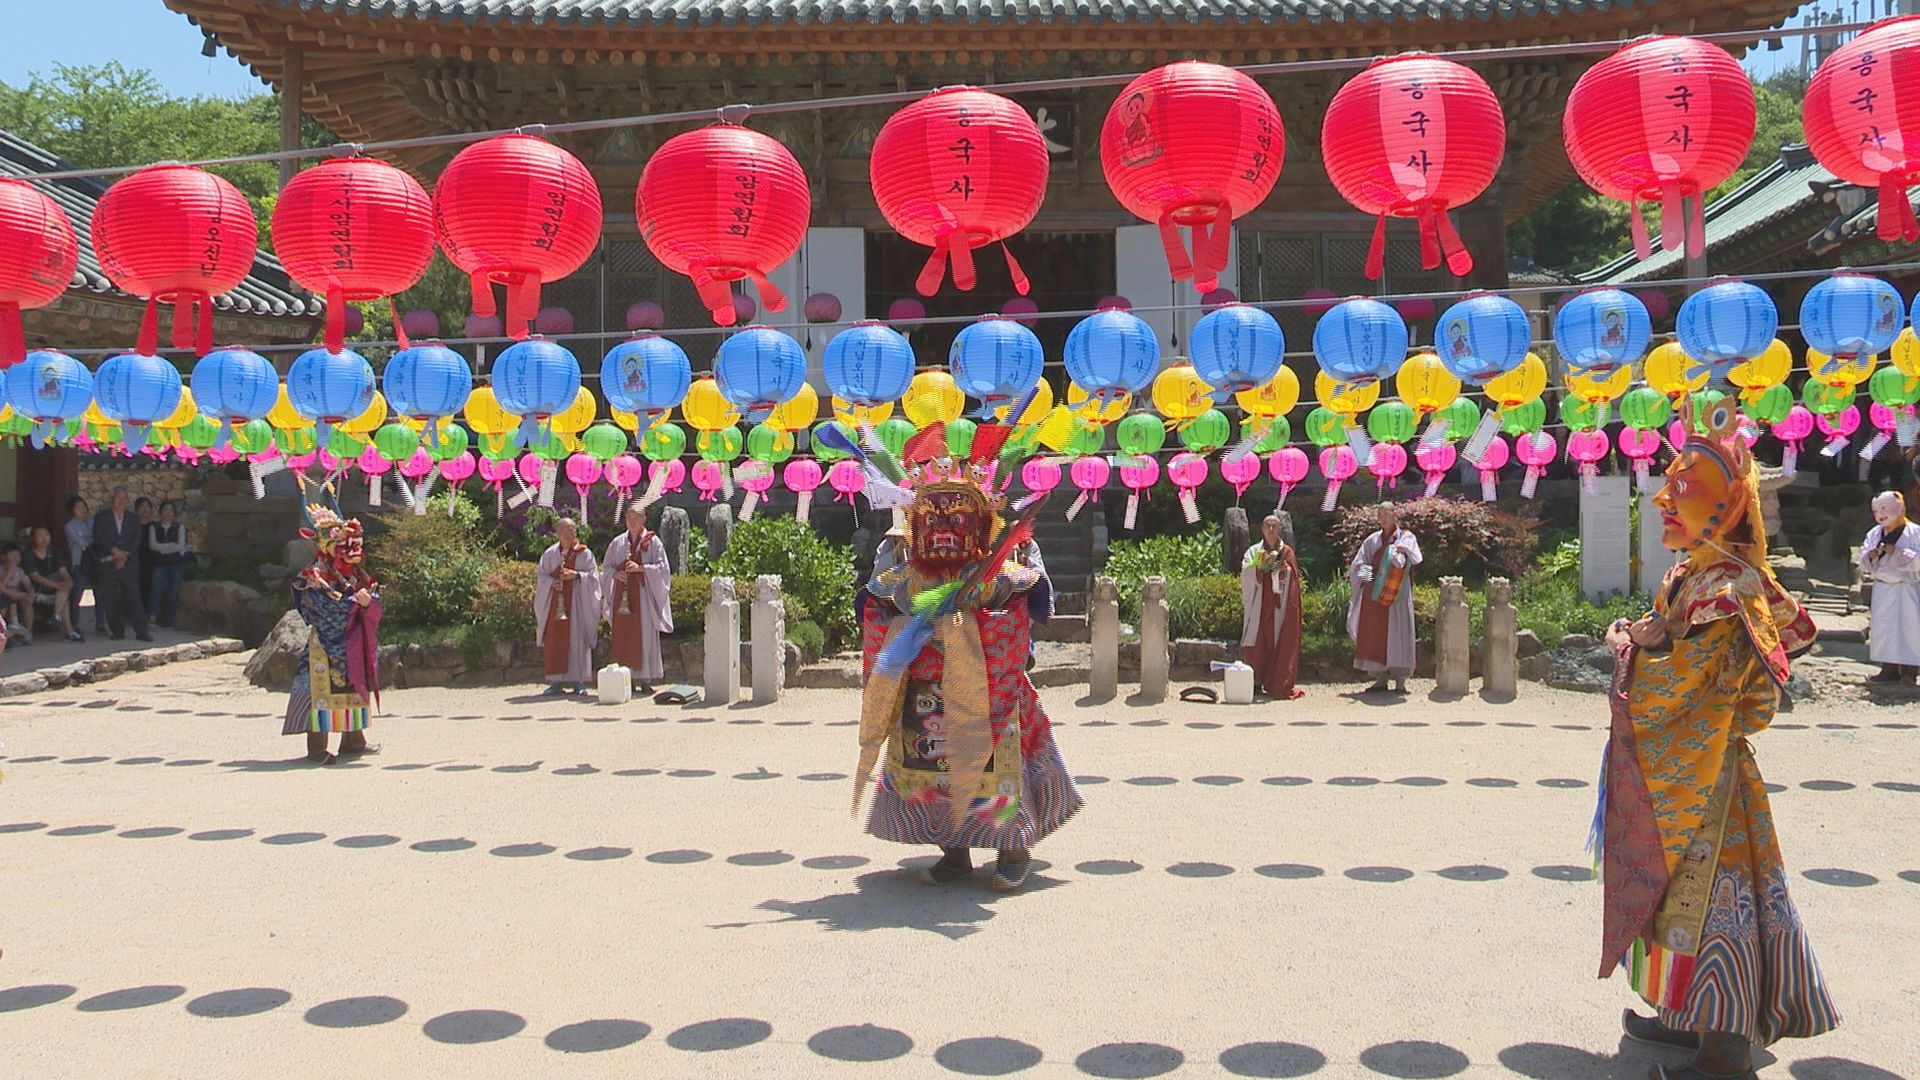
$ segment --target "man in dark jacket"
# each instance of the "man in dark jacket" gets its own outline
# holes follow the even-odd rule
[[[97,603],[105,608],[112,641],[124,638],[127,619],[129,615],[139,641],[152,641],[139,588],[139,563],[136,555],[143,538],[143,530],[136,514],[130,508],[128,490],[123,486],[113,489],[109,507],[96,515],[93,527],[93,547],[98,558],[99,572],[94,585]]]

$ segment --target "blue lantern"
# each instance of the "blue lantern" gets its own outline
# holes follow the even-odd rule
[[[1896,288],[1881,279],[1855,274],[1843,274],[1815,283],[1802,301],[1799,326],[1808,346],[1841,362],[1888,351],[1902,328],[1906,308]]]
[[[191,376],[191,387],[195,402],[202,413],[221,421],[215,444],[221,448],[230,445],[233,423],[265,417],[277,402],[279,379],[270,361],[254,352],[237,348],[225,348],[206,354],[195,363]]]
[[[529,338],[514,343],[501,352],[491,367],[491,385],[502,408],[509,413],[523,418],[518,437],[519,445],[531,447],[547,419],[571,406],[578,395],[581,383],[581,368],[575,356],[561,344],[542,338]]]
[[[288,373],[287,384],[289,402],[297,413],[316,423],[316,439],[323,447],[330,439],[332,425],[354,419],[372,405],[376,381],[372,367],[361,355],[351,349],[334,352],[316,347],[296,358]]]
[[[714,375],[722,395],[751,421],[763,420],[778,405],[797,395],[806,378],[807,360],[804,350],[794,338],[771,328],[755,325],[731,336],[721,345],[714,362]]]
[[[1126,394],[1137,394],[1148,386],[1160,368],[1161,348],[1156,334],[1145,321],[1127,311],[1109,308],[1079,321],[1068,334],[1064,349],[1065,368],[1071,381],[1080,386],[1103,405]]]
[[[1560,355],[1572,374],[1605,375],[1640,360],[1651,343],[1651,319],[1644,302],[1632,294],[1617,289],[1597,289],[1577,294],[1561,308],[1553,321],[1553,335]]]
[[[949,354],[949,367],[956,384],[963,393],[983,402],[980,415],[987,416],[995,409],[1011,404],[1036,386],[1043,372],[1044,357],[1042,347],[1036,335],[1018,322],[998,316],[989,316],[962,329],[953,341]]]
[[[684,400],[692,381],[691,365],[686,353],[675,343],[663,337],[649,334],[620,343],[610,350],[603,359],[600,375],[602,392],[612,407],[646,418],[650,422],[641,429],[640,435]]]
[[[103,362],[95,375],[94,393],[102,414],[124,426],[124,443],[130,451],[137,452],[144,448],[154,422],[168,418],[180,404],[183,380],[173,364],[156,356],[131,353],[115,356]]]
[[[1191,360],[1196,372],[1220,397],[1265,385],[1276,373],[1284,360],[1285,343],[1282,329],[1272,315],[1261,309],[1243,304],[1235,303],[1219,307],[1199,320],[1190,334]]]
[[[463,356],[441,344],[430,342],[400,350],[390,358],[382,376],[382,383],[389,406],[396,414],[430,422],[425,427],[427,445],[438,447],[439,419],[452,416],[464,406],[472,390],[472,371]]]
[[[1382,302],[1363,298],[1344,301],[1326,312],[1316,323],[1313,338],[1313,351],[1323,371],[1336,382],[1349,385],[1367,385],[1388,377],[1406,360],[1409,340],[1405,322],[1398,312]]]
[[[867,407],[899,399],[907,392],[916,365],[912,348],[903,334],[882,323],[864,320],[833,336],[824,350],[823,369],[825,380],[832,394],[857,407]]]
[[[1526,313],[1514,301],[1502,296],[1483,294],[1470,297],[1454,304],[1442,312],[1437,323],[1435,348],[1445,367],[1462,382],[1479,386],[1518,367],[1524,360],[1531,344],[1531,327]]]
[[[1778,330],[1778,312],[1771,298],[1760,288],[1748,282],[1728,281],[1707,287],[1685,300],[1676,318],[1676,336],[1684,351],[1695,361],[1708,366],[1717,380],[1723,380],[1731,367],[1761,354],[1770,346]]]
[[[35,423],[30,437],[33,447],[43,447],[57,425],[82,416],[93,399],[94,376],[76,359],[54,350],[35,350],[28,353],[23,361],[4,370],[4,387],[6,400],[16,413]]]

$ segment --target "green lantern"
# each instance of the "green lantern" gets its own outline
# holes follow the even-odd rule
[[[419,435],[404,423],[394,422],[381,426],[373,435],[373,443],[380,455],[389,461],[396,463],[410,459],[419,445]]]
[[[1776,385],[1769,388],[1748,404],[1746,410],[1751,417],[1763,423],[1771,425],[1779,422],[1787,416],[1795,400],[1792,391],[1783,385]]]
[[[641,441],[643,455],[650,461],[660,462],[677,459],[685,453],[687,441],[686,430],[677,423],[663,422],[654,425],[643,437]]]
[[[957,459],[966,458],[970,453],[973,441],[977,431],[977,425],[973,421],[963,418],[958,418],[945,424],[945,430],[948,454]]]
[[[847,453],[829,446],[817,435],[824,428],[832,427],[849,442],[858,443],[858,437],[849,427],[831,419],[815,424],[810,439],[813,454],[818,463],[829,464],[850,457]]]
[[[744,439],[738,426],[731,426],[714,431],[701,432],[696,441],[696,447],[702,459],[718,463],[730,462],[738,458],[744,450]]]
[[[1104,449],[1106,429],[1103,425],[1082,423],[1074,431],[1064,448],[1066,453],[1077,456],[1089,456],[1098,454]]]
[[[439,431],[438,442],[429,446],[430,457],[436,462],[448,461],[465,453],[471,444],[471,440],[466,428],[456,424],[448,424]]]
[[[627,435],[622,429],[610,423],[602,422],[589,427],[582,435],[581,439],[584,451],[603,464],[622,453],[627,447]]]
[[[1539,430],[1546,420],[1546,407],[1543,400],[1537,399],[1522,405],[1501,409],[1500,414],[1502,431],[1511,436],[1530,434]]]
[[[1690,395],[1694,418],[1693,434],[1706,435],[1705,420],[1713,408],[1725,399],[1726,395],[1720,391],[1710,390],[1703,390]]]
[[[558,463],[572,455],[564,440],[558,432],[545,431],[528,446],[530,451],[543,460]]]
[[[273,428],[273,445],[278,446],[281,453],[293,456],[312,453],[319,448],[319,440],[314,438],[313,429],[309,427],[300,428]]]
[[[1290,442],[1291,436],[1290,424],[1285,416],[1272,417],[1264,433],[1254,445],[1252,452],[1259,454],[1265,454],[1277,451],[1283,448]],[[1253,425],[1258,422],[1257,418],[1249,417],[1243,419],[1240,426],[1240,438],[1244,443],[1253,433]]]
[[[1451,403],[1434,414],[1436,420],[1443,418],[1448,421],[1445,438],[1451,443],[1469,439],[1481,423],[1481,411],[1478,405],[1464,395],[1458,397]]]
[[[746,437],[746,453],[753,460],[773,464],[780,464],[792,457],[795,448],[793,435],[762,423],[750,430]]]
[[[1232,426],[1225,414],[1217,409],[1209,408],[1179,430],[1181,442],[1187,450],[1203,454],[1225,447],[1232,434]]]
[[[483,456],[492,461],[512,461],[518,456],[512,433],[484,435],[480,436],[480,451]]]
[[[1116,427],[1116,440],[1121,453],[1131,456],[1144,456],[1156,453],[1164,447],[1166,439],[1166,427],[1159,417],[1145,413],[1134,413],[1123,418]]]
[[[342,428],[332,428],[326,450],[336,458],[344,462],[357,458],[367,445],[366,441]]]
[[[1629,392],[1620,400],[1620,415],[1628,427],[1638,431],[1657,429],[1667,423],[1671,415],[1671,404],[1665,395],[1650,387],[1642,386]]]
[[[11,413],[4,420],[0,420],[0,435],[11,436],[25,436],[31,433],[33,423],[25,417],[17,413]]]
[[[1367,421],[1367,430],[1374,441],[1397,444],[1405,443],[1413,436],[1418,416],[1412,406],[1400,401],[1389,401],[1377,405],[1369,414]]]
[[[1347,440],[1343,416],[1323,407],[1315,407],[1306,418],[1306,430],[1309,440],[1317,446],[1324,448],[1345,444]]]
[[[880,442],[896,459],[902,456],[907,442],[917,433],[917,429],[911,421],[895,416],[877,426],[876,433]]]
[[[1868,387],[1870,395],[1875,402],[1890,409],[1896,409],[1920,401],[1920,379],[1908,379],[1898,368],[1886,367],[1876,372],[1869,381]]]
[[[215,445],[219,434],[219,423],[202,414],[196,414],[192,420],[179,431],[182,444],[197,451],[206,451]]]
[[[1571,431],[1582,432],[1594,431],[1605,426],[1610,420],[1610,406],[1603,402],[1598,403],[1585,401],[1569,395],[1561,400],[1559,410],[1561,420]]]
[[[1833,415],[1853,404],[1856,394],[1855,387],[1837,388],[1816,380],[1809,380],[1802,389],[1803,400],[1808,410],[1817,415]]]

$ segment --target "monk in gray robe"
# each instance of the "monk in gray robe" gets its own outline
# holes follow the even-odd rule
[[[670,569],[664,544],[646,525],[645,508],[630,504],[625,513],[625,530],[611,541],[602,564],[601,593],[603,612],[612,632],[612,655],[614,662],[628,667],[640,693],[651,693],[651,683],[665,675],[659,636],[674,629],[669,601]]]
[[[1376,677],[1368,692],[1385,692],[1392,677],[1394,693],[1406,693],[1406,680],[1415,667],[1415,635],[1413,569],[1423,558],[1415,535],[1399,526],[1396,509],[1392,503],[1383,503],[1376,509],[1379,530],[1368,536],[1350,562],[1351,597],[1347,630],[1355,642],[1355,667]]]
[[[556,542],[543,553],[539,561],[534,606],[537,644],[542,648],[549,695],[587,691],[594,680],[592,655],[598,636],[601,614],[601,586],[598,567],[591,550],[579,542],[577,524],[565,517],[556,525]]]

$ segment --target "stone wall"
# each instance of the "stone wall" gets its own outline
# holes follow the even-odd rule
[[[109,459],[100,465],[81,468],[78,473],[78,491],[94,514],[109,507],[113,488],[125,485],[132,500],[145,496],[152,499],[157,510],[159,503],[170,500],[177,504],[179,519],[186,527],[197,552],[206,553],[214,546],[210,541],[206,499],[198,478],[199,470],[176,465],[147,466],[136,462],[119,463]],[[55,527],[56,539],[61,531]]]

